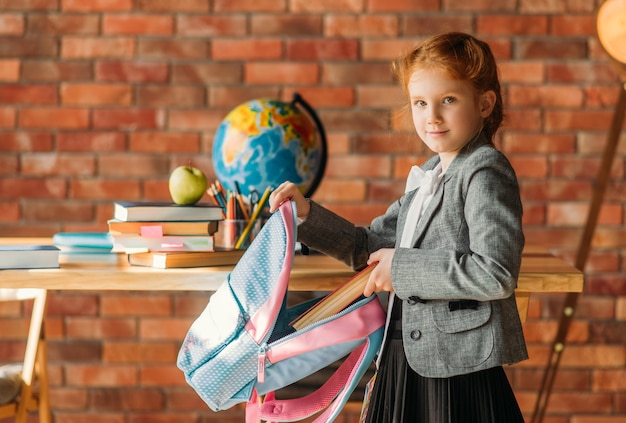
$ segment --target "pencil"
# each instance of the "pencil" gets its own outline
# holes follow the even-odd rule
[[[239,249],[244,244],[247,239],[252,228],[254,226],[260,215],[262,210],[263,210],[272,190],[271,187],[267,187],[258,203],[256,210],[253,213],[243,231],[240,237],[237,241],[235,245],[235,249]]]

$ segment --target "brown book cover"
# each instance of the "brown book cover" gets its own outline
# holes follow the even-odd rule
[[[299,330],[323,319],[338,313],[344,309],[362,295],[370,274],[377,263],[372,263],[342,284],[292,322],[292,328]]]
[[[210,252],[151,252],[128,254],[128,260],[131,265],[141,266],[165,269],[171,268],[206,267],[211,266],[232,265],[237,263],[246,250],[218,250]]]
[[[160,222],[138,221],[123,221],[111,218],[108,222],[109,231],[111,234],[134,233],[138,234],[142,232],[142,228],[153,227],[161,228],[162,235],[212,235],[217,231],[218,227],[219,221],[169,221]]]

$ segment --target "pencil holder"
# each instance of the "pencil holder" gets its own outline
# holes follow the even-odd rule
[[[216,248],[227,249],[246,249],[260,230],[261,226],[261,220],[257,220],[252,223],[252,225],[249,225],[250,220],[239,220],[225,219],[220,222],[214,239]]]

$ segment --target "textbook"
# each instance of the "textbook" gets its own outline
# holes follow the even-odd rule
[[[111,218],[108,222],[109,231],[111,234],[134,233],[139,234],[147,229],[150,230],[156,228],[164,235],[213,235],[218,229],[219,220],[189,221],[123,221]]]
[[[40,245],[18,244],[16,245],[0,245],[0,269],[27,269],[50,268],[59,268],[59,249],[53,245]]]
[[[237,263],[246,250],[216,250],[212,252],[155,252],[128,254],[128,262],[132,265],[150,267],[163,269],[172,268],[205,267],[212,266],[233,265]]]
[[[222,210],[219,206],[206,203],[200,203],[193,205],[179,205],[167,202],[114,202],[114,209],[113,218],[122,221],[194,221],[223,220],[223,215]]]
[[[129,254],[145,252],[160,251],[214,251],[214,237],[209,235],[205,236],[174,236],[146,237],[135,234],[124,234],[113,236],[113,243],[112,252],[124,252]]]
[[[299,330],[323,319],[335,315],[347,307],[353,302],[363,295],[364,289],[370,274],[376,265],[376,262],[368,266],[346,281],[290,323],[294,329]]]

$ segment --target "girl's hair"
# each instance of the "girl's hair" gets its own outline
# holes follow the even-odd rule
[[[452,78],[469,82],[474,88],[478,94],[491,90],[496,94],[496,100],[493,112],[484,120],[483,132],[491,142],[503,119],[503,104],[496,61],[488,44],[468,34],[456,32],[452,32],[431,37],[404,56],[397,59],[392,64],[393,73],[401,84],[407,98],[409,98],[408,83],[411,76],[415,70],[426,68],[439,68],[448,72]]]

